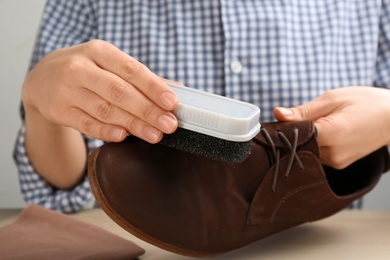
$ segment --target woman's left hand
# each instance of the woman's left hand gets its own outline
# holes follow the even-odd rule
[[[337,169],[342,169],[379,148],[390,143],[390,90],[372,87],[344,87],[328,91],[312,101],[306,104],[291,108],[285,108],[277,107],[274,111],[274,115],[278,121],[290,121],[313,120],[318,132],[318,141],[320,148],[322,163]]]

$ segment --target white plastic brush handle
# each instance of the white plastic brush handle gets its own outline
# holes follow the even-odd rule
[[[248,141],[254,137],[260,130],[260,125],[259,121],[260,113],[260,109],[256,106],[252,104],[195,89],[170,83],[167,83],[178,96],[179,106],[172,112],[177,118],[179,122],[179,127],[204,134],[223,139],[236,142],[243,142]]]

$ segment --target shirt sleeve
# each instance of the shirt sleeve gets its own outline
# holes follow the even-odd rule
[[[72,189],[66,190],[57,189],[51,185],[37,173],[30,162],[25,149],[24,138],[25,129],[22,127],[19,132],[15,149],[15,157],[19,174],[20,187],[24,200],[29,204],[35,204],[54,210],[62,212],[70,213],[78,211],[84,208],[93,198],[93,196],[86,173],[82,180],[74,187]],[[103,144],[103,141],[84,136],[87,147],[88,153],[92,152],[96,148]]]
[[[377,57],[376,61],[375,80],[375,86],[380,87],[386,88],[390,88],[390,1],[386,0],[382,0],[382,4],[380,12],[379,28],[378,45]]]
[[[39,30],[34,48],[30,65],[30,70],[41,59],[49,53],[57,49],[71,46],[85,42],[95,38],[93,7],[86,1],[48,0],[44,9]],[[14,152],[14,158],[18,169],[21,192],[24,199],[28,204],[37,204],[54,210],[68,213],[78,211],[85,207],[94,198],[86,175],[74,188],[67,190],[58,189],[52,186],[37,173],[30,161],[25,149],[24,136],[25,130],[23,122],[17,137]],[[89,153],[99,146],[103,144],[102,140],[98,140],[84,136],[84,139]],[[21,105],[21,114],[22,120],[24,120],[24,111]]]
[[[48,0],[44,9],[42,16],[39,30],[37,36],[30,64],[30,69],[42,58],[51,52],[57,49],[72,46],[86,42],[97,37],[96,22],[96,16],[97,8],[88,1],[78,0],[74,1],[60,0]]]

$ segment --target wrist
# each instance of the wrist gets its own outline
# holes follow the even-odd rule
[[[84,141],[80,132],[70,127],[60,125],[47,120],[45,116],[40,113],[39,109],[28,104],[25,108],[25,148],[30,161],[33,165],[38,174],[56,188],[65,189],[69,189],[78,183],[85,173],[86,161],[86,149]]]

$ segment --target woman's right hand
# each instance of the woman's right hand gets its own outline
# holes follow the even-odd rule
[[[170,112],[179,104],[175,93],[166,85],[165,81],[150,71],[147,67],[109,43],[99,40],[92,41],[72,47],[56,50],[46,56],[28,74],[23,87],[22,98],[26,114],[54,125],[71,127],[88,136],[107,141],[115,142],[123,140],[128,132],[150,143],[156,143],[160,141],[164,133],[168,134],[175,131],[178,123],[176,117]]]

